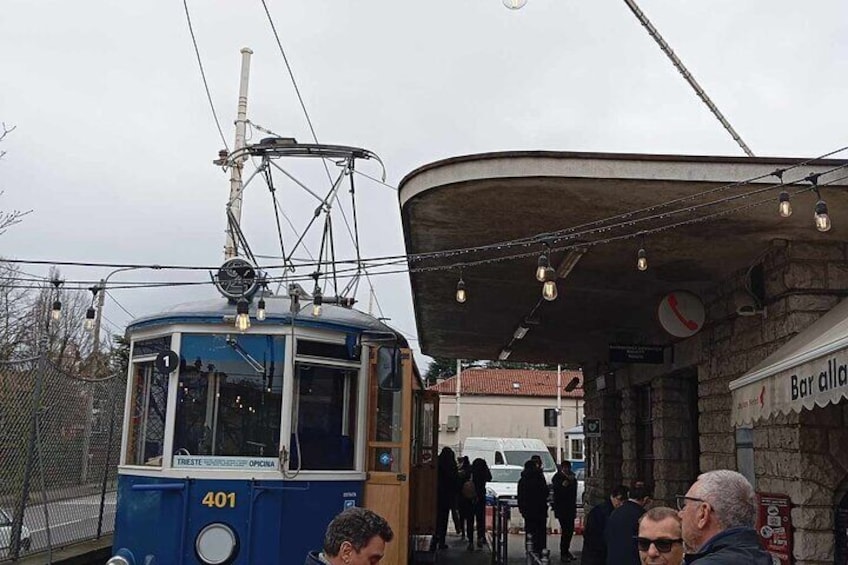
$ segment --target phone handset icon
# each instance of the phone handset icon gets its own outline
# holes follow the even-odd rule
[[[676,296],[673,293],[668,295],[668,304],[674,314],[685,327],[691,331],[696,331],[699,327],[698,323],[685,317],[679,310],[679,304]]]

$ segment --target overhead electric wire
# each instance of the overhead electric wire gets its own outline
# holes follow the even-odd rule
[[[106,289],[106,294],[110,297],[115,304],[129,316],[134,319],[136,316],[126,309],[121,303],[121,302],[116,299],[112,293],[107,290]]]
[[[220,124],[214,105],[203,66],[191,20],[189,10],[187,4],[187,0],[183,0],[184,7],[188,25],[196,56],[203,82],[214,120],[220,136],[225,148],[229,151],[229,148]]]

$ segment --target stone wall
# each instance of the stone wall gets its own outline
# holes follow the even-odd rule
[[[765,290],[764,313],[742,317],[736,312],[741,299],[749,295],[750,269],[742,270],[701,295],[707,309],[706,328],[694,337],[674,345],[674,362],[654,368],[636,366],[619,370],[614,381],[621,404],[619,413],[610,415],[611,403],[593,398],[591,384],[587,389],[587,415],[604,419],[617,418],[621,429],[620,461],[613,456],[601,457],[603,465],[617,465],[623,479],[635,479],[636,465],[632,385],[651,382],[654,404],[654,456],[655,497],[664,500],[688,487],[694,473],[723,468],[736,469],[735,431],[731,417],[731,395],[728,385],[761,362],[848,295],[848,253],[843,242],[798,242],[774,241],[764,250],[761,260]],[[758,491],[790,494],[794,505],[795,555],[799,565],[833,563],[833,508],[837,497],[844,493],[848,477],[848,401],[839,405],[775,417],[754,425],[754,461]],[[682,433],[683,422],[677,410],[685,405],[672,374],[687,368],[697,373],[699,470],[679,465],[693,432]],[[591,486],[605,493],[613,486],[616,471],[602,468]],[[615,448],[603,446],[605,452],[615,453]]]

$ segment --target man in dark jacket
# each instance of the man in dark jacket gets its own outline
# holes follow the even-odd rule
[[[607,501],[592,508],[584,520],[583,549],[581,560],[581,565],[606,565],[606,547],[605,532],[608,519],[614,510],[624,504],[628,497],[628,488],[622,484],[613,488]]]
[[[379,562],[384,555],[386,544],[392,540],[394,535],[386,520],[370,510],[355,507],[344,510],[329,523],[324,539],[323,552],[309,552],[304,565],[372,565]]]
[[[754,529],[756,508],[754,490],[746,478],[739,473],[729,470],[717,470],[701,474],[685,495],[678,495],[677,504],[682,524],[682,535],[686,549],[685,562],[700,565],[771,565],[773,561],[769,553],[762,549]]]
[[[531,459],[525,463],[518,485],[517,499],[519,510],[524,519],[526,532],[532,539],[534,551],[538,554],[541,550],[546,548],[548,498],[549,488],[542,471]]]
[[[570,461],[564,461],[557,472],[552,478],[553,502],[553,511],[560,524],[561,535],[560,540],[560,560],[564,563],[573,561],[574,557],[570,552],[570,546],[574,531],[574,523],[576,515],[577,478],[572,471]]]
[[[640,559],[635,539],[638,533],[638,525],[639,519],[645,512],[645,507],[650,501],[650,495],[644,486],[639,485],[633,487],[630,491],[628,500],[612,512],[607,522],[605,534],[607,552],[606,565],[640,565]]]

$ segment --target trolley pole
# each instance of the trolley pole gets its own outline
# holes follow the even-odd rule
[[[242,195],[243,190],[242,175],[243,164],[247,156],[237,156],[230,165],[230,193],[227,205],[227,223],[225,251],[225,260],[238,256],[235,227],[239,225],[241,217]],[[237,112],[235,140],[233,151],[234,155],[244,148],[246,131],[248,90],[250,67],[250,58],[253,53],[251,49],[246,47],[241,49],[241,76]]]

